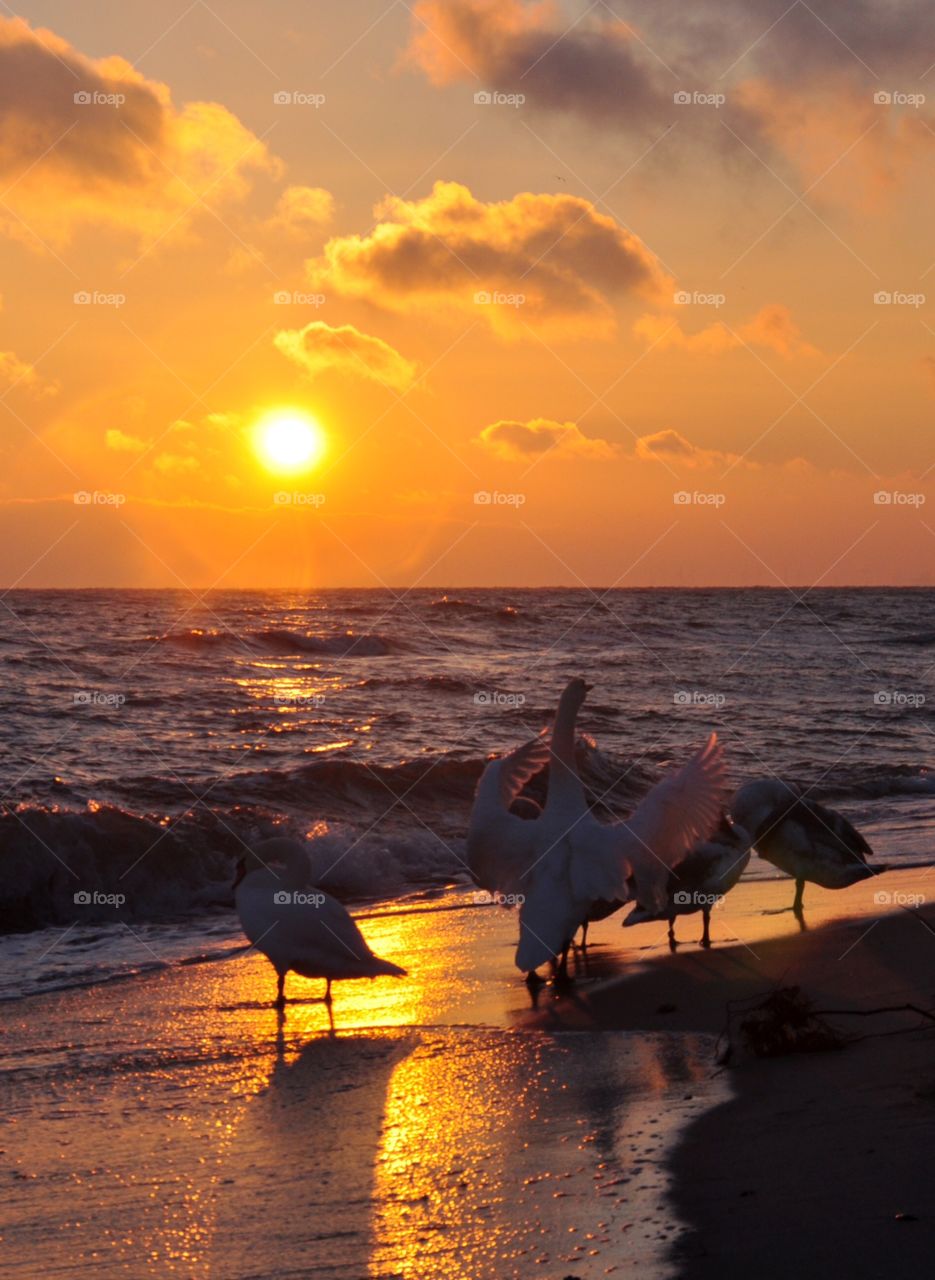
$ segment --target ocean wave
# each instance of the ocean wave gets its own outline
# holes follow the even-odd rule
[[[475,686],[463,679],[442,674],[437,675],[402,677],[383,677],[379,676],[369,677],[361,681],[357,687],[372,689],[381,688],[424,689],[430,692],[459,694],[466,694],[475,692]]]
[[[823,773],[820,784],[811,790],[816,797],[838,798],[877,799],[888,796],[935,795],[935,773],[926,766],[894,765],[890,766],[849,764],[844,763],[831,768]]]
[[[74,923],[155,920],[189,916],[232,905],[233,868],[244,849],[273,834],[307,837],[312,880],[344,900],[390,898],[420,888],[467,881],[463,843],[474,790],[486,760],[443,755],[384,767],[347,759],[319,759],[294,768],[246,771],[196,787],[174,778],[137,779],[124,785],[135,799],[124,806],[90,800],[80,809],[78,796],[63,794],[59,803],[25,804],[0,811],[0,934]],[[626,814],[658,774],[603,752],[589,741],[579,743],[579,768],[591,801],[605,817]],[[547,770],[529,784],[528,793],[544,803],[547,789]],[[210,791],[210,802],[192,807],[192,796]],[[142,797],[150,812],[138,811]]]
[[[463,616],[467,618],[486,619],[493,618],[498,621],[509,622],[517,620],[520,616],[520,610],[512,605],[503,605],[487,604],[475,601],[449,597],[445,595],[429,603],[428,608],[438,611]]]
[[[395,897],[414,888],[466,880],[466,865],[450,842],[421,829],[383,833],[353,824],[303,823],[299,818],[257,814],[247,809],[223,812],[195,810],[168,822],[112,806],[96,805],[80,812],[32,806],[0,814],[0,839],[4,851],[0,875],[0,933],[23,933],[52,926],[125,923],[198,917],[232,907],[235,864],[245,849],[274,834],[306,837],[313,882],[342,899],[351,901]]]
[[[896,635],[887,637],[887,642],[892,645],[923,647],[935,645],[935,631],[925,631],[913,633]]]
[[[216,629],[193,628],[186,630],[169,632],[161,636],[146,636],[146,644],[164,644],[185,649],[198,650],[228,649],[232,651],[245,647],[268,650],[283,655],[345,656],[372,657],[408,651],[408,646],[396,638],[374,633],[348,631],[323,634],[313,634],[282,628],[265,628],[238,633]]]
[[[326,656],[353,656],[364,657],[379,656],[406,651],[408,647],[394,638],[375,633],[359,633],[349,630],[340,634],[322,635],[305,634],[279,628],[269,628],[251,633],[251,637],[267,648],[282,654],[312,654]]]

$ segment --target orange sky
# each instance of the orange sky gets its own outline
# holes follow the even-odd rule
[[[408,8],[365,0],[329,5],[125,1],[81,6],[55,0],[0,19],[0,585],[16,586],[612,585],[932,583],[935,558],[935,235],[931,213],[935,130],[935,28],[923,3],[788,4],[771,0],[654,4],[427,0]],[[273,409],[309,415],[326,433],[325,456],[307,471],[279,474],[256,453],[254,425]]]

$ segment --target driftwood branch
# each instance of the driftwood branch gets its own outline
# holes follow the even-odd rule
[[[768,992],[727,1002],[725,1027],[717,1041],[716,1057],[719,1064],[727,1064],[733,1055],[734,1043],[732,1034],[734,1018],[741,1017],[740,1036],[755,1056],[770,1057],[793,1053],[838,1049],[870,1036],[844,1036],[823,1020],[827,1018],[848,1016],[871,1017],[883,1014],[908,1012],[935,1024],[935,1012],[910,1003],[861,1009],[816,1009],[798,987],[777,986]],[[919,1028],[914,1026],[880,1034],[902,1034]]]

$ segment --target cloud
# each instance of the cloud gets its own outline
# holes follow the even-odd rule
[[[160,474],[170,476],[196,473],[201,469],[201,464],[196,456],[167,453],[162,453],[155,457],[153,466]]]
[[[27,387],[35,387],[39,381],[38,374],[32,365],[22,360],[13,351],[0,351],[0,388],[7,390],[17,385]]]
[[[412,385],[416,374],[416,365],[402,356],[389,344],[378,338],[362,333],[352,325],[334,327],[316,320],[299,330],[283,330],[276,334],[273,341],[276,348],[312,378],[331,371],[368,379],[402,392]]]
[[[433,84],[442,85],[456,81],[480,81],[477,87],[509,93],[523,92],[531,106],[606,118],[615,115],[631,124],[660,116],[663,107],[672,105],[672,80],[658,62],[653,62],[626,22],[589,15],[574,23],[551,2],[526,4],[519,0],[423,0],[413,8],[413,35],[407,54],[408,61],[422,70]]]
[[[819,350],[804,339],[788,308],[780,304],[771,304],[764,307],[746,324],[740,326],[737,332],[742,340],[750,345],[771,349],[780,355],[789,358],[796,356],[814,356],[820,354]]]
[[[268,229],[298,236],[328,224],[334,216],[334,196],[324,188],[301,186],[289,186],[280,196],[273,214],[266,224]]]
[[[660,461],[678,467],[685,467],[691,469],[735,465],[741,461],[740,455],[722,451],[702,448],[693,444],[676,430],[670,428],[638,438],[635,448],[637,458],[648,461]]]
[[[521,193],[506,201],[484,203],[460,183],[439,181],[426,198],[410,201],[391,196],[374,209],[379,224],[366,236],[344,236],[329,240],[321,257],[306,264],[312,284],[398,312],[450,310],[485,322],[503,338],[527,337],[530,328],[541,335],[562,338],[611,335],[616,324],[610,298],[636,294],[656,300],[671,295],[672,283],[644,244],[612,218],[598,213],[591,201],[571,195]]]
[[[502,420],[487,426],[480,433],[477,442],[504,460],[521,461],[550,453],[558,457],[575,457],[593,459],[608,459],[616,455],[616,446],[606,440],[584,436],[577,424],[570,422],[561,423],[548,419],[539,418],[525,422]]]
[[[817,348],[805,341],[788,308],[781,304],[769,304],[761,309],[751,320],[732,329],[720,320],[691,334],[685,332],[677,319],[659,315],[644,315],[634,326],[634,333],[658,350],[678,349],[693,353],[715,356],[740,348],[746,345],[771,350],[787,359],[799,356],[814,356],[820,354]]]
[[[917,107],[888,113],[873,103],[875,90],[924,91],[919,51],[931,45],[931,11],[927,0],[850,0],[846,5],[829,0],[787,5],[780,0],[702,0],[692,5],[664,6],[656,0],[630,0],[627,23],[612,16],[607,5],[594,5],[582,15],[553,0],[422,0],[414,6],[410,40],[404,59],[438,86],[464,81],[473,88],[525,94],[522,110],[571,114],[612,129],[659,133],[676,126],[670,146],[707,134],[708,146],[757,166],[744,143],[770,164],[781,158],[808,181],[830,173],[813,199],[831,196],[852,203],[894,182],[913,158],[927,154],[935,141],[934,118]],[[723,94],[719,108],[675,104],[675,91]],[[870,130],[840,172],[835,164],[866,130]],[[742,142],[719,126],[726,122]]]
[[[250,188],[250,170],[278,171],[278,165],[261,142],[221,104],[195,101],[177,110],[166,85],[147,79],[121,57],[90,59],[52,31],[32,28],[22,19],[0,18],[0,175],[8,189],[4,199],[32,231],[58,242],[66,241],[79,223],[116,225],[145,239],[166,231],[203,198],[213,204],[242,198]],[[29,231],[12,218],[6,229],[28,240]]]
[[[115,452],[134,453],[141,453],[148,447],[142,439],[125,433],[119,429],[107,429],[105,436],[105,443],[107,448]]]

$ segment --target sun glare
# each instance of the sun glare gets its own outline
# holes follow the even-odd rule
[[[326,449],[326,439],[324,431],[315,419],[304,413],[292,410],[275,410],[266,414],[257,424],[255,436],[257,450],[263,462],[269,469],[277,471],[295,471],[308,469],[320,460]]]

